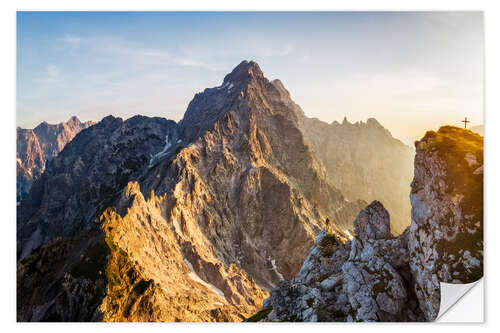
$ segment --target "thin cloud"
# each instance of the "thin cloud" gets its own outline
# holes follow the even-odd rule
[[[58,78],[60,74],[60,70],[59,69],[56,65],[51,64],[47,66],[46,67],[46,71],[49,77],[52,78]]]
[[[236,22],[231,14],[221,15],[220,21],[200,20],[190,26],[190,14],[177,23],[166,19],[156,21],[138,17],[136,23],[125,21],[108,22],[105,15],[82,16],[81,25],[56,24],[45,27],[43,22],[27,26],[19,31],[25,36],[18,63],[18,101],[33,109],[74,112],[85,106],[85,110],[107,110],[108,104],[116,100],[124,102],[113,110],[119,115],[137,112],[179,118],[195,93],[217,85],[230,70],[244,59],[257,61],[268,78],[280,78],[306,113],[328,121],[342,120],[346,113],[352,121],[376,115],[395,134],[406,136],[420,132],[432,122],[453,122],[465,113],[475,122],[480,121],[483,107],[483,18],[481,13],[368,13],[344,14],[277,14],[276,20],[262,20],[255,26],[260,14],[253,14]],[[21,107],[18,115],[29,118],[34,111]],[[228,24],[234,29],[221,31],[217,29]]]
[[[110,59],[114,64],[119,60],[127,63],[127,65],[151,65],[172,66],[193,67],[202,68],[211,71],[217,71],[222,69],[209,63],[184,54],[178,54],[166,49],[145,47],[139,43],[135,43],[125,40],[110,38],[80,38],[72,37],[68,40],[78,39],[80,44],[85,48],[85,52],[90,56],[94,56],[100,59]]]
[[[220,69],[215,66],[198,60],[183,56],[175,55],[168,51],[159,49],[139,49],[127,48],[120,45],[120,51],[128,54],[143,64],[160,65],[173,65],[191,67],[196,67],[206,69],[212,71],[217,71]]]
[[[41,83],[45,84],[54,83],[58,83],[62,81],[62,77],[60,68],[57,66],[53,64],[48,64],[50,65],[45,66],[44,71],[37,77],[32,80],[35,83]]]
[[[284,56],[286,56],[291,55],[294,50],[295,49],[293,44],[290,42],[288,43],[287,43],[283,49],[282,53],[280,53]]]
[[[78,45],[81,43],[82,39],[83,38],[71,35],[67,35],[64,37],[60,39],[66,44],[74,46],[74,45]]]

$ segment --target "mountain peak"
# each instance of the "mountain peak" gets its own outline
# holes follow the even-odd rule
[[[231,73],[227,74],[224,79],[223,83],[232,82],[248,82],[252,78],[263,78],[264,76],[262,71],[257,63],[253,61],[248,62],[247,60],[243,60],[240,64],[233,69]]]
[[[69,124],[71,123],[76,124],[80,124],[81,122],[77,116],[75,115],[74,114],[71,118],[70,117],[66,123]]]
[[[368,118],[367,121],[367,125],[370,125],[376,127],[384,127],[376,120],[378,119],[371,117],[373,118]]]
[[[74,115],[65,122],[61,122],[56,124],[50,124],[44,121],[38,125],[33,129],[27,129],[17,128],[17,152],[16,156],[19,160],[23,173],[29,175],[29,178],[21,174],[21,177],[17,177],[17,201],[20,202],[28,193],[33,182],[38,179],[45,169],[46,162],[56,156],[64,147],[69,142],[82,130],[94,124],[90,121],[83,123]]]
[[[244,60],[233,69],[230,73],[225,76],[222,86],[206,89],[201,93],[196,94],[190,103],[180,123],[181,132],[188,141],[192,140],[203,133],[207,130],[228,111],[234,110],[234,105],[240,103],[244,96],[246,91],[250,88],[261,87],[265,86],[268,82],[260,68],[256,62]]]

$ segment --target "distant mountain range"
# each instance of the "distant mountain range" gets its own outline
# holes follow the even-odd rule
[[[469,129],[469,130],[482,136],[484,136],[484,125],[477,125],[479,126],[474,126]]]
[[[57,155],[64,147],[71,140],[82,130],[94,124],[92,121],[82,123],[77,117],[73,116],[68,121],[53,125],[43,122],[33,129],[24,129],[17,126],[17,138],[16,142],[17,146],[16,156],[17,172],[17,190],[16,199],[18,203],[27,195],[33,181],[39,177],[45,168],[46,162]]]
[[[18,208],[17,225],[17,319],[24,321],[240,321],[254,314],[280,281],[293,279],[300,271],[319,232],[326,230],[341,242],[348,243],[356,232],[355,217],[374,199],[389,207],[386,221],[397,235],[410,225],[410,185],[413,174],[413,154],[409,148],[396,139],[374,119],[354,124],[347,122],[329,124],[306,117],[279,80],[269,81],[255,62],[244,61],[225,77],[221,85],[196,94],[179,124],[168,119],[137,116],[124,120],[109,115],[93,126],[74,121],[74,137],[56,146],[63,150],[31,149],[37,152],[22,160],[18,150],[21,167],[37,165],[38,175]]]
[[[319,120],[302,116],[301,121],[302,129],[312,148],[325,167],[328,180],[342,192],[350,200],[362,199],[368,202],[375,200],[381,201],[391,214],[391,220],[392,230],[398,234],[404,231],[409,224],[410,218],[410,203],[408,193],[410,183],[413,176],[413,161],[414,151],[400,141],[396,139],[374,118],[368,119],[366,123],[362,122],[351,123],[346,119],[341,123],[335,122],[328,124]]]

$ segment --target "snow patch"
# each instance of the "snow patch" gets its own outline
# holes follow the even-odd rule
[[[149,163],[149,167],[151,167],[152,166],[154,161],[159,159],[163,157],[167,154],[168,149],[172,146],[172,144],[169,140],[169,135],[166,135],[165,140],[165,145],[163,149],[163,150],[156,154],[150,159]]]
[[[195,272],[192,265],[188,260],[184,258],[184,261],[191,271],[188,275],[192,280],[201,284],[207,287],[222,298],[226,303],[227,301],[223,292],[219,289],[213,285],[201,279]]]
[[[284,280],[284,279],[283,275],[279,272],[277,268],[275,259],[272,259],[272,261],[270,256],[268,259],[269,261],[270,259],[272,266],[272,268],[276,273],[280,279],[280,280]]]
[[[215,88],[219,90],[224,89],[231,83],[227,82],[222,85],[218,87]]]
[[[233,87],[234,89],[234,84],[231,82],[227,82],[222,85],[218,87],[215,88],[218,90],[220,90],[227,89],[227,93],[229,93],[230,92]]]

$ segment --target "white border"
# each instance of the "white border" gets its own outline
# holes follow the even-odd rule
[[[15,153],[15,14],[15,10],[191,10],[442,10],[485,10],[486,55],[485,144],[487,166],[485,170],[485,210],[485,242],[486,246],[485,261],[485,282],[488,293],[485,317],[486,325],[465,325],[449,324],[445,326],[433,324],[423,326],[404,323],[404,331],[440,330],[449,328],[456,332],[490,328],[498,323],[498,310],[492,303],[500,294],[497,281],[499,266],[494,257],[490,266],[488,254],[497,253],[500,234],[499,224],[493,210],[497,201],[494,190],[500,188],[499,175],[500,170],[498,148],[499,132],[494,125],[500,124],[499,114],[500,110],[498,95],[500,84],[499,61],[500,57],[498,40],[500,20],[498,1],[430,0],[411,1],[381,0],[375,1],[367,0],[334,2],[330,1],[292,1],[274,2],[263,0],[256,0],[240,2],[230,1],[182,1],[172,2],[143,0],[139,1],[124,0],[113,2],[105,2],[101,0],[73,1],[54,0],[34,1],[3,1],[0,5],[0,31],[3,47],[0,53],[1,79],[1,107],[2,113],[1,130],[2,154],[4,161],[0,164],[3,178],[3,191],[1,191],[3,219],[2,246],[1,256],[3,267],[1,276],[2,296],[0,311],[5,330],[17,329],[23,331],[44,330],[67,332],[68,328],[73,331],[104,330],[134,331],[140,328],[135,325],[85,324],[15,324],[15,203],[14,199],[15,183],[14,157]],[[232,331],[279,330],[283,329],[299,332],[312,328],[323,329],[345,329],[357,331],[363,329],[401,332],[402,324],[353,325],[347,323],[345,327],[332,327],[338,324],[329,324],[318,326],[310,326],[303,324],[272,324],[260,326],[232,324],[182,324],[178,325],[146,324],[143,328],[149,330],[163,330],[174,329],[178,331],[199,330],[217,332],[224,330]]]

